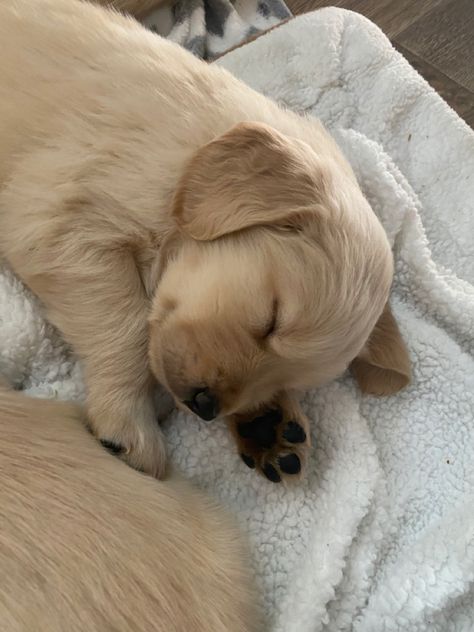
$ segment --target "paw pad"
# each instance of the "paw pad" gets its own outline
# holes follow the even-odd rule
[[[262,470],[267,479],[271,481],[272,482],[277,483],[281,482],[281,478],[278,472],[275,467],[271,464],[267,463],[263,466]]]
[[[287,441],[291,443],[304,443],[306,440],[306,434],[303,428],[297,422],[293,421],[289,421],[285,429],[282,434],[283,438]]]
[[[241,437],[245,439],[250,439],[262,448],[270,449],[276,441],[277,436],[276,431],[276,426],[282,421],[282,414],[280,410],[271,410],[249,422],[238,424],[238,432]]]
[[[285,411],[281,408],[275,408],[263,412],[258,416],[243,422],[241,417],[236,426],[240,456],[247,467],[258,470],[270,481],[274,483],[280,483],[284,478],[297,476],[303,469],[305,460],[309,445],[304,423],[297,421],[289,415],[285,419]]]
[[[298,474],[301,470],[301,464],[300,459],[297,454],[291,453],[278,459],[278,463],[280,468],[284,473],[293,475]]]
[[[240,455],[244,463],[251,469],[255,469],[256,463],[255,465],[255,460],[250,456],[242,453],[241,455]]]

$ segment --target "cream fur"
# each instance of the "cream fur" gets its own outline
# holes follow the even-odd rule
[[[137,17],[142,17],[152,10],[157,8],[162,5],[167,4],[173,4],[175,0],[94,0],[94,3],[102,6],[114,8],[120,11],[127,12]]]
[[[132,630],[138,632],[256,632],[259,628],[255,594],[248,570],[248,562],[237,531],[223,512],[190,485],[173,478],[164,484],[134,471],[102,450],[81,424],[82,412],[73,405],[30,399],[0,387],[0,565],[2,577],[0,584],[0,623],[4,632],[107,632]]]
[[[0,248],[16,272],[44,302],[49,317],[82,358],[88,390],[87,414],[97,436],[124,446],[123,458],[131,465],[161,477],[165,468],[165,448],[152,403],[153,373],[181,403],[195,387],[208,386],[218,397],[222,415],[246,414],[249,419],[266,404],[295,411],[291,391],[325,382],[339,375],[364,347],[387,301],[392,277],[392,258],[384,231],[361,193],[351,169],[330,136],[317,121],[295,116],[248,88],[222,69],[206,65],[175,45],[154,36],[130,18],[91,5],[70,0],[12,0],[0,3],[0,188]],[[407,355],[398,334],[389,338],[403,357]],[[275,318],[276,330],[264,335]],[[385,336],[377,336],[377,345],[385,345]]]

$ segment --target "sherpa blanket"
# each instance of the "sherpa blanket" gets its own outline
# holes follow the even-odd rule
[[[362,397],[349,375],[304,397],[304,406],[311,420],[314,449],[306,477],[299,485],[287,488],[267,482],[243,465],[222,422],[206,424],[180,413],[174,414],[165,425],[172,463],[235,512],[250,541],[271,632],[423,632],[473,632],[474,620],[474,134],[408,64],[374,25],[352,12],[326,9],[295,19],[220,59],[219,63],[254,87],[297,111],[321,117],[336,136],[393,245],[396,262],[393,307],[410,350],[413,363],[413,384],[393,398]],[[6,269],[0,274],[0,368],[32,395],[78,399],[83,394],[79,368],[56,333],[44,321],[37,303]]]
[[[151,12],[144,20],[146,26],[157,33],[181,45],[203,59],[212,59],[244,41],[248,38],[271,28],[283,20],[289,18],[291,14],[283,0],[177,0]]]

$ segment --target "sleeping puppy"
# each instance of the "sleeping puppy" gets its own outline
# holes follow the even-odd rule
[[[257,632],[260,628],[255,595],[239,535],[225,514],[189,484],[173,479],[164,483],[143,476],[106,454],[81,424],[82,411],[70,404],[29,399],[0,387],[0,524],[0,566],[3,572],[0,587],[0,618],[2,630],[10,632],[110,632],[120,630],[174,632]]]
[[[87,409],[92,430],[134,467],[161,477],[165,466],[165,447],[153,406],[154,377],[172,393],[178,404],[206,420],[226,417],[244,462],[276,482],[301,472],[309,449],[308,423],[293,393],[334,379],[351,364],[364,392],[391,394],[409,382],[409,359],[387,303],[393,272],[392,254],[383,229],[360,190],[352,170],[331,137],[317,120],[297,116],[250,89],[221,68],[206,65],[179,47],[146,31],[134,20],[90,4],[68,0],[13,0],[0,4],[0,189],[0,250],[27,285],[42,299],[49,317],[82,359],[88,392]]]

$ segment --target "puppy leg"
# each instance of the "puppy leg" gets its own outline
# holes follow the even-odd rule
[[[309,422],[294,397],[288,394],[283,393],[269,405],[251,413],[233,415],[228,421],[230,429],[236,441],[239,453],[242,459],[247,466],[260,472],[270,481],[277,483],[283,479],[292,480],[303,471],[310,447]]]
[[[82,249],[80,237],[74,234],[69,244],[64,244],[59,262],[50,251],[51,264],[48,273],[26,280],[46,305],[49,319],[61,330],[83,362],[87,388],[87,411],[92,430],[105,446],[135,468],[157,476],[163,475],[165,463],[164,440],[156,418],[153,397],[154,382],[148,366],[147,347],[147,328],[148,300],[132,255],[125,251]]]

